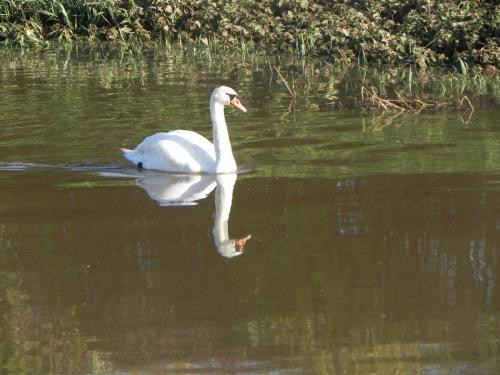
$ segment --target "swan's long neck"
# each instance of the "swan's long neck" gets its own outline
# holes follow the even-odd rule
[[[213,141],[216,157],[216,173],[223,173],[236,172],[236,163],[233,155],[225,118],[224,113],[224,105],[214,100],[210,100],[210,109],[213,127]]]

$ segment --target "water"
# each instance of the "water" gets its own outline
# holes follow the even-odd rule
[[[499,106],[487,106],[475,112],[469,123],[457,113],[445,112],[387,118],[331,106],[320,92],[292,104],[285,88],[270,73],[267,64],[239,58],[221,60],[179,54],[171,59],[153,54],[136,58],[78,51],[1,54],[0,59],[0,327],[0,373],[5,374],[390,374],[496,374],[500,369],[500,302],[497,284],[500,223],[500,187],[498,135]],[[120,158],[119,146],[133,147],[148,133],[184,127],[211,136],[207,101],[211,89],[222,82],[238,90],[249,114],[225,111],[236,158],[246,173],[219,178],[179,176],[137,171]],[[251,235],[243,248],[233,241]],[[321,79],[311,76],[310,85],[321,85]]]

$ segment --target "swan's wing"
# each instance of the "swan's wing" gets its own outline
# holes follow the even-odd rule
[[[176,130],[166,133],[158,133],[148,137],[135,148],[133,161],[135,164],[142,163],[143,168],[177,172],[211,172],[215,171],[215,151],[212,143],[204,137],[197,133],[191,131],[181,130]]]

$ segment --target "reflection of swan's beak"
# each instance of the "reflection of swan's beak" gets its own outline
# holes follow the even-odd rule
[[[239,100],[238,97],[233,97],[230,101],[231,106],[240,110],[245,113],[247,112],[247,110],[242,104]]]
[[[240,239],[236,239],[235,241],[235,245],[239,247],[239,248],[243,248],[248,240],[250,240],[252,236],[251,235],[247,235],[247,236]]]

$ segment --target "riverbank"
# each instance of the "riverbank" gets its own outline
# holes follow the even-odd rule
[[[39,0],[23,1],[5,0],[0,5],[0,42],[4,45],[42,45],[55,41],[71,42],[76,40],[111,41],[127,44],[135,43],[196,44],[218,49],[236,49],[253,52],[288,53],[356,64],[409,65],[424,69],[428,66],[451,66],[464,74],[472,68],[496,73],[500,66],[499,30],[500,10],[495,0],[435,1],[426,0],[398,1],[394,0],[329,2],[323,1],[291,0],[238,1],[234,0],[156,0]]]

